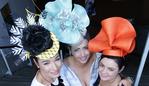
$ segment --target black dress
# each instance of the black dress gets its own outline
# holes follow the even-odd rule
[[[100,81],[100,78],[98,74],[98,77],[96,81],[93,85],[94,86],[98,86]]]
[[[50,84],[52,85],[50,86],[64,86],[63,81],[61,78],[62,77],[58,77],[59,84],[57,85]]]

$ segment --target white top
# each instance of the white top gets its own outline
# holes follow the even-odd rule
[[[67,86],[82,86],[81,82],[77,76],[69,66],[65,64],[63,64],[61,70],[61,74],[60,72],[61,77],[63,80],[64,85]],[[96,55],[97,59],[96,57],[95,60],[92,64],[90,71],[91,75],[89,84],[91,84],[88,86],[93,86],[94,83],[98,77],[98,63],[101,55],[102,54],[98,53]]]
[[[36,75],[32,81],[31,86],[46,86],[42,84],[43,83],[38,82],[36,77]]]
[[[37,80],[36,75],[37,77],[37,73],[32,81],[31,86],[47,86],[45,85],[44,85],[38,81]],[[51,84],[58,85],[59,83],[58,78]],[[51,86],[50,84],[49,86]]]

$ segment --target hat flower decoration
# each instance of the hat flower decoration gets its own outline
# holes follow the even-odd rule
[[[16,46],[12,48],[12,53],[15,55],[19,55],[20,59],[23,61],[25,61],[28,57],[29,59],[29,53],[24,50],[21,40],[23,35],[23,29],[27,27],[29,25],[36,25],[37,23],[35,21],[35,17],[39,15],[32,13],[26,9],[27,14],[26,19],[27,17],[27,22],[25,21],[20,17],[16,19],[15,20],[15,25],[12,25],[11,29],[10,30],[11,35],[10,38],[10,42],[12,45],[16,45]]]
[[[120,17],[110,17],[112,18],[108,18],[101,21],[101,26],[102,26],[100,31],[96,36],[96,37],[90,40],[88,46],[90,51],[95,52],[102,52],[103,55],[116,56],[120,57],[124,57],[126,55],[130,53],[134,50],[135,46],[135,40],[136,34],[135,30],[133,26],[127,19]]]
[[[44,30],[43,31],[41,30],[40,33],[35,31],[37,31],[36,29],[35,30],[33,29],[33,30],[31,29],[30,30],[26,28],[29,27],[32,25],[39,27],[40,29],[45,29],[45,28],[42,28],[43,26],[41,24],[35,21],[35,17],[40,15],[32,13],[29,11],[28,10],[25,11],[27,12],[27,16],[26,17],[27,17],[27,22],[25,21],[22,18],[18,18],[15,20],[15,25],[12,25],[11,29],[10,29],[11,36],[10,36],[10,43],[16,46],[12,48],[12,52],[14,55],[19,55],[20,58],[22,61],[26,61],[31,56],[31,53],[29,52],[31,50],[31,48],[37,48],[38,49],[39,47],[37,46],[37,47],[34,47],[32,45],[35,44],[35,41],[38,39],[41,38],[41,41],[42,41],[42,38],[44,40],[44,35],[47,35],[45,34]],[[47,59],[56,55],[58,51],[60,46],[59,46],[59,42],[55,35],[51,32],[47,33],[50,34],[52,41],[53,41],[53,44],[50,49],[48,49],[35,57],[39,57],[40,59]],[[31,36],[24,36],[28,38],[24,38],[24,39],[26,39],[25,41],[27,41],[24,44],[28,44],[28,46],[26,46],[25,47],[23,46],[22,39],[23,39],[24,35],[23,35],[24,34],[24,30],[32,35]],[[29,41],[31,39],[32,41]],[[29,39],[28,37],[30,37]],[[35,33],[34,32],[35,32]],[[38,33],[38,34],[37,33]],[[27,40],[28,39],[28,40]],[[24,41],[24,40],[23,40]],[[39,43],[38,43],[39,44]],[[37,45],[37,44],[36,44]],[[42,45],[42,44],[41,44]],[[26,49],[25,49],[26,48]],[[19,61],[19,60],[18,61]]]
[[[43,25],[46,29],[53,32],[61,42],[69,44],[73,44],[79,42],[79,41],[84,33],[86,33],[86,28],[89,24],[89,19],[85,9],[81,6],[77,4],[72,4],[72,0],[56,0],[52,2],[49,2],[45,5],[45,9],[44,10],[41,14],[39,19],[39,23]]]

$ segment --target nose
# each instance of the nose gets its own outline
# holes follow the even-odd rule
[[[81,55],[82,57],[85,56],[85,51],[83,50],[81,50]]]
[[[104,73],[108,72],[107,71],[106,68],[102,68],[101,72]]]
[[[52,62],[51,66],[53,71],[57,71],[58,69],[58,68],[55,62]]]

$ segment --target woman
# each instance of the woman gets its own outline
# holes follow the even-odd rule
[[[100,58],[96,58],[101,56],[101,53],[91,53],[88,49],[88,41],[85,37],[82,41],[77,44],[69,46],[70,47],[71,55],[71,56],[64,58],[64,63],[61,69],[61,74],[60,74],[64,82],[65,86],[93,86],[93,85],[96,81],[98,77],[98,81],[99,80],[98,75],[98,67],[101,68],[98,66]],[[131,81],[132,82],[129,78],[125,78],[120,81],[120,84],[125,84],[123,85],[127,84],[131,85]],[[96,84],[95,86],[97,86]]]
[[[96,80],[98,76],[98,71],[97,73],[98,68],[98,64],[99,58],[96,58],[96,55],[98,54],[91,54],[88,49],[88,42],[87,38],[82,39],[79,43],[75,44],[69,46],[71,54],[70,56],[64,59],[64,63],[61,69],[61,76],[64,81],[65,86],[92,86],[93,84]],[[101,55],[98,53],[99,54],[98,57]]]
[[[121,77],[121,72],[124,68],[124,59],[127,54],[132,52],[135,47],[135,41],[136,33],[133,26],[132,25],[129,21],[123,18],[119,17],[112,17],[106,19],[101,22],[102,27],[100,32],[98,33],[96,37],[89,41],[89,50],[92,52],[102,52],[101,60],[99,62],[99,75],[100,77],[99,86],[132,86],[129,84],[124,84],[120,83],[121,80],[126,78],[122,76]],[[97,82],[96,85],[94,86],[97,86]]]
[[[45,6],[45,8],[41,15],[40,14],[39,23],[41,24],[47,29],[55,34],[59,40],[59,41],[70,45],[70,48],[72,55],[64,60],[64,65],[62,66],[61,73],[61,77],[63,78],[65,86],[81,86],[85,85],[92,86],[93,84],[96,80],[98,75],[97,71],[98,67],[98,59],[95,54],[91,55],[90,56],[90,52],[88,50],[88,42],[85,38],[84,40],[83,36],[86,32],[86,28],[89,24],[89,22],[90,22],[87,14],[84,8],[81,6],[77,4],[72,4],[72,0],[56,0],[52,2],[48,2]]]
[[[62,82],[62,79],[60,79],[60,70],[62,62],[61,63],[61,58],[58,52],[59,50],[59,43],[55,35],[47,30],[43,27],[39,25],[32,25],[25,28],[24,27],[22,41],[23,46],[27,53],[30,58],[33,59],[34,62],[38,69],[38,70],[31,84],[31,86],[64,86]]]
[[[122,58],[114,56],[104,56],[104,54],[101,58],[100,62],[99,63],[99,70],[100,82],[99,86],[118,86],[121,80],[127,78],[120,73],[123,71],[124,67],[124,58]],[[132,86],[130,85],[125,85],[126,86]],[[124,85],[120,85],[120,86],[124,86]]]

